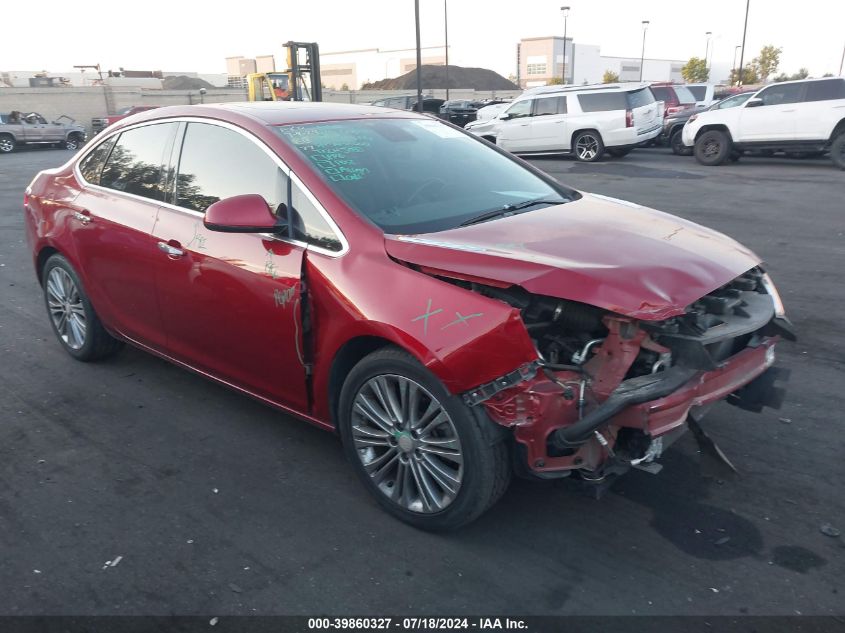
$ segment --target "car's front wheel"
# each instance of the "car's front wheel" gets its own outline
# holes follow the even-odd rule
[[[116,340],[105,330],[84,290],[78,275],[66,258],[58,254],[54,254],[45,263],[42,274],[42,283],[45,302],[53,329],[63,348],[74,358],[81,361],[93,361],[112,355],[122,346],[122,342]]]
[[[604,145],[601,137],[599,133],[592,130],[588,130],[577,133],[573,141],[574,154],[579,161],[588,162],[594,162],[600,160],[604,153]]]
[[[705,132],[695,140],[694,153],[697,161],[703,165],[710,166],[722,165],[732,155],[732,144],[730,138],[724,131],[718,130],[710,130]]]
[[[69,150],[75,151],[81,146],[82,142],[81,137],[77,134],[71,134],[64,143],[64,147]]]
[[[338,413],[338,424],[346,453],[361,480],[382,507],[401,520],[424,530],[448,530],[467,524],[487,510],[506,490],[511,474],[508,445],[502,430],[484,416],[473,412],[457,397],[450,394],[435,376],[405,351],[390,347],[379,350],[362,359],[348,375],[341,392]]]

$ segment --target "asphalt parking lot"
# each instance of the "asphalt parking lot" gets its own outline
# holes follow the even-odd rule
[[[392,519],[377,507],[345,462],[337,438],[132,348],[101,364],[77,364],[54,342],[25,242],[21,209],[22,192],[36,171],[58,165],[70,156],[65,150],[29,150],[0,157],[0,583],[0,614],[598,614],[768,614],[845,615],[845,538],[823,534],[822,524],[845,530],[843,414],[845,407],[845,338],[840,320],[845,312],[845,176],[826,160],[744,159],[738,163],[710,169],[664,149],[648,149],[596,164],[540,158],[534,163],[569,185],[662,209],[725,232],[751,247],[766,260],[800,335],[799,343],[779,345],[779,363],[793,370],[785,408],[754,415],[723,404],[713,410],[704,425],[741,472],[723,480],[701,474],[696,444],[687,435],[662,459],[663,473],[631,472],[597,502],[566,481],[538,484],[517,480],[495,509],[461,532],[444,535],[421,533]]]

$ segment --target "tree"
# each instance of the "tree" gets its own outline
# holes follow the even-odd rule
[[[765,45],[761,50],[759,55],[752,60],[751,64],[756,68],[760,83],[765,83],[768,77],[777,71],[779,64],[782,48],[771,45]]]
[[[616,83],[620,81],[619,76],[617,73],[609,69],[604,72],[602,82],[606,84],[612,83]]]
[[[744,85],[760,83],[757,67],[753,63],[749,63],[744,67],[742,74],[742,82]],[[738,83],[738,73],[736,69],[732,69],[730,75],[730,83],[733,85]]]
[[[340,89],[342,91],[349,91],[349,86],[348,84],[344,82],[341,86]]]
[[[823,78],[834,77],[834,74],[829,72],[822,75]]]
[[[808,69],[801,67],[798,72],[791,75],[787,75],[786,73],[782,73],[776,76],[773,80],[774,82],[778,82],[798,80],[804,79],[808,77],[809,73]]]
[[[706,60],[698,57],[691,57],[681,70],[682,75],[686,82],[693,83],[707,82],[709,78],[709,72]]]
[[[548,81],[547,81],[546,85],[562,85],[563,81],[561,77],[553,77]]]

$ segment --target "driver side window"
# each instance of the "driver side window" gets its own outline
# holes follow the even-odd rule
[[[520,101],[515,103],[504,112],[510,118],[522,118],[531,116],[532,105],[534,100],[529,99],[529,100]]]
[[[763,102],[763,106],[786,104],[796,103],[800,101],[804,85],[802,84],[785,84],[787,85],[775,86],[763,90],[758,96]]]

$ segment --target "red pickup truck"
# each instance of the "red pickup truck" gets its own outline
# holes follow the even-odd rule
[[[148,105],[144,106],[128,106],[118,111],[117,114],[104,117],[92,118],[92,126],[93,134],[97,134],[107,127],[120,120],[136,113],[157,108],[157,105]]]

